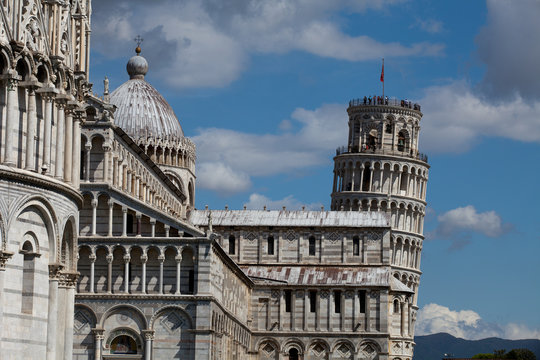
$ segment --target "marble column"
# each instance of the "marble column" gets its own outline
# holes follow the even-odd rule
[[[3,336],[3,312],[4,296],[3,298],[4,290],[4,285],[5,267],[6,263],[13,254],[14,253],[10,253],[4,252],[0,249],[0,289],[2,289],[2,291],[0,291],[0,337]]]
[[[108,254],[106,257],[106,260],[108,265],[107,284],[107,291],[108,293],[112,293],[112,270],[113,256],[112,254]]]
[[[166,225],[164,226],[165,230],[165,237],[167,237],[168,239],[169,235],[170,227],[169,225]]]
[[[145,338],[145,355],[144,359],[147,360],[151,360],[152,358],[152,346],[154,338],[154,330],[143,330],[143,334]]]
[[[141,285],[141,290],[144,295],[146,292],[146,265],[148,258],[146,254],[142,254],[140,259],[142,264],[142,268]]]
[[[64,356],[64,360],[72,360],[73,356],[73,345],[74,323],[74,317],[75,295],[75,287],[78,277],[78,273],[70,273],[67,288],[66,310],[65,325]]]
[[[58,99],[57,102],[57,120],[56,124],[57,128],[56,137],[55,163],[55,178],[63,180],[64,176],[64,152],[65,128],[64,130],[65,122],[65,99]]]
[[[108,201],[109,210],[108,223],[108,236],[111,237],[113,236],[113,213],[114,203],[110,198]]]
[[[158,259],[160,265],[159,272],[159,293],[162,294],[163,294],[163,274],[165,257],[164,255],[160,255],[159,254]]]
[[[68,183],[72,183],[73,163],[73,156],[74,158],[73,149],[73,110],[72,106],[66,106],[65,127],[65,137],[64,160],[64,181]]]
[[[122,237],[126,237],[127,235],[127,211],[128,211],[127,207],[122,207],[123,216],[122,229]]]
[[[94,360],[102,360],[101,351],[102,353],[102,343],[104,339],[104,329],[97,328],[93,328],[92,331],[94,335]]]
[[[176,290],[175,294],[180,295],[181,293],[180,287],[181,285],[181,266],[182,256],[183,255],[179,254],[175,257],[176,263]]]
[[[112,146],[105,144],[103,145],[104,157],[103,180],[103,182],[109,182],[110,166],[110,162]]]
[[[36,103],[36,99],[35,88],[31,85],[28,90],[28,103],[27,126],[26,148],[25,165],[25,170],[35,170],[35,143],[37,119]]]
[[[85,169],[84,176],[84,180],[89,183],[90,179],[91,159],[91,151],[92,147],[90,143],[86,143],[85,148],[85,159],[86,161],[84,165]]]
[[[11,166],[16,166],[17,151],[14,151],[15,143],[18,138],[17,134],[15,132],[19,114],[18,103],[18,79],[12,78],[8,80],[6,99],[6,123],[4,155],[4,164]]]
[[[50,172],[51,164],[51,142],[52,128],[53,114],[52,116],[53,108],[53,101],[54,97],[49,93],[44,93],[45,106],[44,113],[44,123],[43,146],[43,156],[42,171],[44,174]]]
[[[151,236],[152,238],[155,237],[155,231],[156,219],[150,219],[151,229]]]
[[[73,152],[72,173],[72,183],[75,188],[78,188],[80,183],[80,172],[81,150],[81,126],[80,124],[82,116],[80,111],[78,111],[73,118],[73,129],[72,148]]]
[[[92,214],[92,227],[91,232],[92,230],[92,235],[94,236],[96,235],[96,231],[97,223],[96,225],[97,219],[97,211],[98,201],[97,199],[93,199],[91,200]]]
[[[89,291],[90,293],[94,293],[95,291],[94,285],[95,281],[95,264],[96,258],[97,260],[96,254],[92,253],[89,257],[90,263],[90,278]]]
[[[62,268],[62,266],[58,264],[49,265],[49,286],[48,307],[47,330],[47,347],[46,360],[56,360],[56,347],[57,341],[58,319],[58,311],[59,273]]]
[[[125,265],[124,270],[125,268],[124,275],[124,291],[125,293],[129,293],[129,283],[130,281],[129,276],[130,256],[129,254],[126,254],[123,258]]]

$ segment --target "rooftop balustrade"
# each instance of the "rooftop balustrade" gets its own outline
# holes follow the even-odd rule
[[[378,96],[370,97],[363,96],[365,97],[363,98],[354,99],[349,102],[349,107],[360,106],[378,105],[399,107],[406,108],[418,111],[421,111],[421,106],[406,99],[405,100],[401,99],[391,98]]]
[[[389,149],[372,147],[370,148],[365,148],[341,146],[336,149],[336,156],[345,154],[366,153],[397,156],[406,157],[419,160],[428,163],[428,156],[420,152],[412,150]]]

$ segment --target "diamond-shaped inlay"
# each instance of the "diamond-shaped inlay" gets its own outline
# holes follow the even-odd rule
[[[296,238],[296,233],[293,231],[291,230],[286,233],[285,238],[289,241],[294,241]]]
[[[73,324],[75,332],[79,333],[84,327],[89,325],[90,321],[83,311],[77,311],[74,316],[74,324]]]
[[[184,319],[173,311],[171,311],[161,318],[160,322],[169,332],[173,333],[179,331],[184,323]]]
[[[349,347],[345,344],[341,344],[337,349],[339,353],[339,355],[343,358],[347,358],[351,356],[351,352]]]
[[[368,344],[368,345],[365,346],[363,350],[364,350],[364,352],[368,354],[371,354],[376,351],[375,350],[372,346]]]
[[[250,241],[254,241],[257,237],[256,233],[250,232],[244,237]]]
[[[273,355],[275,350],[273,346],[271,344],[267,343],[263,350],[266,354],[266,356],[271,356]]]
[[[337,241],[340,237],[338,233],[334,232],[332,232],[328,237],[329,240],[333,243]]]
[[[315,356],[319,357],[324,354],[325,350],[324,346],[322,344],[318,343],[312,347],[312,352]]]

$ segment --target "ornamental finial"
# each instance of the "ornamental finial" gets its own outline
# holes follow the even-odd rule
[[[137,43],[137,46],[135,50],[138,56],[141,52],[141,49],[140,45],[144,40],[140,35],[136,35],[138,36],[133,40]]]

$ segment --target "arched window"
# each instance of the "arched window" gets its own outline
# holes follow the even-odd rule
[[[368,149],[370,149],[375,150],[377,147],[378,133],[376,129],[371,129],[368,135],[367,142]]]
[[[112,354],[137,354],[137,345],[135,340],[131,337],[127,335],[121,335],[112,340],[110,347]]]
[[[398,314],[400,311],[400,305],[399,300],[395,299],[393,305],[393,312],[394,314]]]
[[[22,288],[22,297],[21,312],[25,314],[32,314],[33,310],[34,287],[34,283],[35,263],[34,261],[35,255],[31,241],[25,241],[22,248],[21,252],[23,255],[23,265]]]
[[[402,131],[401,130],[398,134],[398,143],[397,145],[398,151],[407,151],[408,149],[408,139],[406,132]]]
[[[316,243],[315,238],[314,236],[310,236],[309,239],[309,256],[315,256],[316,254]]]
[[[370,191],[370,185],[371,171],[370,164],[367,164],[364,169],[363,177],[362,182],[363,180],[362,187],[362,191]]]
[[[236,251],[236,244],[235,237],[234,235],[230,235],[229,238],[229,255],[235,255]]]
[[[295,348],[291,348],[289,351],[289,360],[299,360],[299,353],[297,349]]]
[[[354,236],[353,239],[353,255],[355,256],[359,256],[360,254],[360,240],[358,236]]]
[[[267,239],[267,251],[268,255],[274,255],[274,238],[271,234]]]

